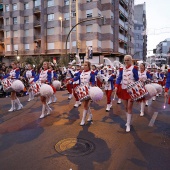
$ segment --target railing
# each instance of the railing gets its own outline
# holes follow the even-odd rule
[[[127,30],[128,30],[128,24],[120,19],[119,20],[119,24]]]
[[[41,51],[41,49],[39,48],[35,49],[34,48],[34,53],[40,53]]]
[[[0,23],[0,30],[3,30],[4,29],[4,25],[1,25]]]
[[[34,22],[34,26],[36,26],[40,25],[40,20],[35,20]]]
[[[127,36],[126,38],[123,34],[119,33],[119,39],[124,40],[126,43],[128,39],[127,40]]]
[[[34,8],[34,12],[40,12],[41,10],[41,6],[35,6]]]
[[[33,37],[36,39],[41,39],[41,35],[39,34],[38,34]]]
[[[120,47],[119,48],[119,52],[123,54],[126,54],[126,50]]]
[[[119,4],[119,8],[122,13],[128,18],[128,14],[124,8]]]
[[[4,38],[0,38],[0,42],[4,42]]]
[[[3,11],[0,11],[0,17],[4,16],[3,15]]]

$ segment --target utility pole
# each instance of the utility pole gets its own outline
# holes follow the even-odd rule
[[[77,24],[76,29],[76,40],[77,38],[76,45],[77,47],[76,54],[79,55],[79,47],[80,49],[79,44],[80,46],[79,37],[79,27]],[[76,0],[76,24],[80,23],[79,22],[79,7],[78,9],[79,4],[79,0]]]
[[[72,0],[70,0],[69,3],[69,10],[70,24],[70,31],[72,27]],[[69,45],[70,49],[70,55],[72,52],[72,43],[71,34],[70,36],[70,41]]]

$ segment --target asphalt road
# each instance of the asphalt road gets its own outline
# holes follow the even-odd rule
[[[82,114],[83,108],[84,107],[74,108],[74,99],[68,100],[66,91],[59,91],[57,94],[58,101],[51,105],[52,111],[51,115],[43,119],[39,119],[41,112],[41,105],[40,101],[37,97],[32,102],[27,102],[28,96],[19,98],[25,107],[21,110],[10,113],[7,111],[10,107],[10,98],[0,98],[0,169],[3,170],[170,170],[170,105],[163,109],[163,102],[164,100],[162,96],[158,97],[156,101],[149,101],[149,106],[145,108],[145,116],[140,118],[140,103],[134,103],[133,114],[132,129],[130,133],[125,133],[125,124],[126,120],[124,107],[123,104],[117,104],[117,100],[113,101],[113,108],[110,112],[106,112],[106,99],[104,95],[103,100],[98,103],[91,103],[91,110],[93,114],[93,123],[89,123],[82,127],[79,125]],[[56,143],[60,152],[59,154],[55,149]]]

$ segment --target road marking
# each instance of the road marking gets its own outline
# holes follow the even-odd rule
[[[150,121],[148,126],[153,127],[153,126],[158,115],[158,112],[154,112],[154,113]]]

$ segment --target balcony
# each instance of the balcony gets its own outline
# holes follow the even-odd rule
[[[0,4],[3,4],[3,0],[0,0]]]
[[[126,10],[119,4],[119,9],[128,19],[128,14]]]
[[[118,52],[124,54],[126,54],[126,50],[120,47],[119,47],[118,51],[119,50]]]
[[[40,54],[41,52],[41,48],[37,48],[35,49],[34,50],[35,55],[36,54]]]
[[[39,34],[38,34],[34,36],[35,40],[40,40],[41,39],[41,35]]]
[[[0,24],[0,31],[3,30],[4,30],[4,25]]]
[[[40,24],[40,20],[35,20],[34,23],[34,27],[40,27],[41,25]]]
[[[120,39],[126,42],[128,41],[127,36],[126,38],[123,34],[119,33],[119,39]]]
[[[0,11],[0,18],[4,17],[3,16],[3,11]]]
[[[128,30],[128,23],[123,21],[120,19],[119,20],[119,24],[124,28],[127,30]]]
[[[41,11],[41,6],[35,6],[34,9],[34,13],[40,13]]]
[[[0,44],[4,43],[4,37],[2,38],[0,38]]]

